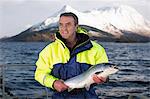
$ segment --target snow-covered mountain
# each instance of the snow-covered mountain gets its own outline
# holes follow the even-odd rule
[[[64,12],[72,12],[76,14],[79,18],[79,24],[81,25],[85,25],[97,28],[98,29],[102,30],[106,32],[112,33],[114,35],[124,35],[119,31],[128,31],[133,33],[137,33],[139,35],[146,36],[150,37],[150,23],[147,19],[146,21],[143,16],[137,12],[134,8],[124,5],[119,6],[115,7],[107,7],[95,10],[93,10],[85,12],[81,12],[74,9],[71,6],[65,5],[61,10],[57,12],[53,15],[45,20],[42,23],[32,26],[31,30],[32,29],[34,31],[38,31],[52,27],[57,27],[58,25],[58,23],[59,15]],[[120,32],[115,32],[118,31]],[[119,34],[116,34],[117,33]]]
[[[26,30],[15,36],[8,38],[0,39],[0,41],[53,41],[55,38],[54,33],[58,31],[58,20],[61,13],[66,12],[72,12],[76,14],[79,18],[79,25],[83,28],[89,31],[88,32],[87,34],[90,36],[91,39],[102,41],[115,42],[150,42],[150,22],[147,20],[133,8],[125,5],[123,5],[115,7],[110,7],[100,8],[96,10],[92,10],[84,12],[82,12],[78,11],[67,5],[66,5],[59,11],[55,13],[50,17],[49,17],[41,23],[34,25]]]

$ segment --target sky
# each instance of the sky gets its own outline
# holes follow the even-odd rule
[[[150,0],[0,0],[0,38],[4,37],[8,37],[16,35],[25,30],[31,26],[39,23],[43,21],[47,18],[51,16],[58,11],[65,5],[68,5],[75,9],[79,11],[86,11],[100,8],[108,6],[122,5],[126,5],[130,6],[134,8],[146,19],[150,21]]]

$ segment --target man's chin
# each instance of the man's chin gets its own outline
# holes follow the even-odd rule
[[[66,36],[62,36],[63,39],[68,39],[68,37]]]
[[[61,34],[62,38],[67,39],[69,39],[69,35],[65,34]]]

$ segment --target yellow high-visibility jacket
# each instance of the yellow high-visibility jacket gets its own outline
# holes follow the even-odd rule
[[[35,76],[35,80],[36,80],[41,84],[44,86],[49,87],[53,89],[53,82],[56,80],[61,79],[65,80],[69,78],[73,77],[82,73],[88,69],[92,66],[97,64],[104,63],[108,63],[108,59],[104,48],[100,45],[93,41],[89,40],[89,39],[88,35],[81,33],[77,33],[78,41],[77,45],[76,46],[73,50],[71,50],[66,46],[65,41],[60,35],[59,33],[56,33],[56,40],[47,46],[40,52],[39,57],[36,63],[37,69],[36,67]]]

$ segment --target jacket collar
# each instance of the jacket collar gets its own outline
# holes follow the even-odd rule
[[[65,45],[70,51],[71,53],[71,55],[76,54],[83,51],[90,49],[92,47],[93,47],[88,35],[83,33],[77,33],[77,39],[78,39],[76,44],[74,48],[72,50],[70,49],[66,46],[66,43],[65,38],[64,40],[58,31],[56,34],[56,39],[60,40],[63,46]]]

